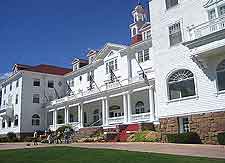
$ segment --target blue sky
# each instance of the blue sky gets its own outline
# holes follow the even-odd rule
[[[102,47],[107,42],[126,44],[130,43],[129,25],[132,20],[131,12],[139,0],[69,0],[1,0],[0,3],[0,56],[0,74],[2,74],[10,71],[13,64],[18,63],[35,65],[41,63],[69,67],[73,58],[78,57],[85,58],[87,49],[89,48],[98,49]],[[147,7],[147,0],[140,1]]]

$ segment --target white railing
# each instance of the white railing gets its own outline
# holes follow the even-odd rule
[[[106,85],[106,89],[111,89],[115,88],[120,87],[120,83],[118,81],[114,81],[116,82],[108,83]]]
[[[189,27],[190,37],[190,41],[193,40],[197,39],[201,37],[206,36],[212,33],[219,31],[223,29],[225,29],[225,16],[221,16],[221,17],[214,19],[210,21],[204,23],[197,26]]]
[[[143,76],[142,78],[139,74],[139,76],[132,77],[130,81],[129,82],[130,84],[139,82],[143,82],[144,81]]]
[[[134,122],[149,121],[151,121],[151,113],[147,112],[149,113],[135,114],[131,115],[131,121]]]
[[[110,118],[109,117],[108,122],[111,126],[111,124],[119,124],[124,122],[124,116],[120,116],[122,117],[116,117]]]

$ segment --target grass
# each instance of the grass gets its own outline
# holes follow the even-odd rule
[[[172,155],[157,154],[145,153],[134,152],[122,151],[112,150],[90,149],[75,148],[63,147],[54,147],[52,148],[42,148],[34,149],[14,150],[10,150],[0,151],[0,163],[169,163],[167,162],[176,163],[225,163],[225,160],[193,157],[176,156]]]

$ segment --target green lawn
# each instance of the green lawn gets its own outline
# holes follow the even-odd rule
[[[0,151],[0,163],[225,163],[225,160],[203,158],[185,157],[181,156],[165,155],[160,154],[142,153],[122,151],[110,150],[106,150],[84,149],[79,148],[57,147],[52,148],[44,148],[34,149],[16,150]]]

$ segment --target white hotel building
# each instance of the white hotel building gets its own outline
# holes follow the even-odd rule
[[[62,89],[57,89],[64,97],[52,101],[46,106],[40,110],[45,112],[40,118],[46,125],[40,128],[50,128],[54,130],[63,125],[70,124],[76,129],[88,127],[94,127],[113,128],[119,125],[126,125],[146,123],[154,123],[162,133],[170,133],[197,132],[204,143],[217,143],[216,136],[219,133],[225,131],[225,20],[225,0],[151,0],[149,3],[151,24],[147,21],[144,7],[138,4],[132,13],[134,22],[130,25],[132,44],[129,46],[108,43],[99,51],[90,51],[88,55],[89,59],[88,62],[78,59],[74,60],[73,65],[73,71],[62,76],[62,83],[68,83],[63,85]],[[32,122],[31,118],[33,114],[27,113],[26,118],[22,115],[21,120],[28,119],[23,128],[24,128]],[[29,91],[26,98],[32,96]],[[30,127],[26,132],[32,132]],[[2,100],[4,100],[4,93],[2,93]],[[30,110],[36,109],[30,106]],[[70,94],[66,95],[69,89]],[[0,129],[1,134],[4,129]],[[1,106],[4,107],[4,101]],[[23,130],[17,132],[23,132]]]

